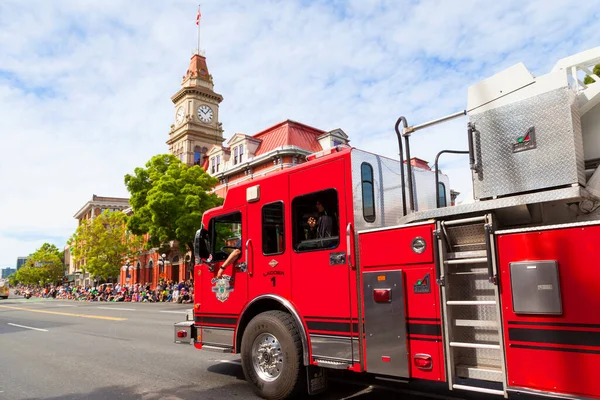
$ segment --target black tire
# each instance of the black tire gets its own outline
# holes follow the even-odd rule
[[[278,311],[268,311],[258,315],[251,320],[244,332],[241,345],[241,360],[245,377],[255,393],[264,399],[273,400],[290,399],[306,392],[306,376],[302,358],[302,345],[299,330],[292,316],[286,312]],[[284,359],[280,374],[275,380],[270,382],[261,378],[254,367],[252,350],[255,339],[265,332],[276,337],[280,345]]]

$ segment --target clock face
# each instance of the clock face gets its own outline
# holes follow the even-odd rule
[[[207,105],[203,105],[198,108],[198,115],[199,119],[203,122],[209,122],[211,121],[213,117],[213,113],[212,109],[208,106]]]
[[[179,107],[177,111],[176,118],[176,122],[179,124],[183,121],[184,117],[184,109],[183,107]]]

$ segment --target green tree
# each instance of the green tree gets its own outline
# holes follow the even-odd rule
[[[218,183],[217,179],[210,176],[201,167],[196,165],[189,167],[173,155],[169,154],[153,156],[146,164],[146,168],[136,168],[133,175],[126,174],[125,179],[125,184],[131,195],[129,200],[135,214],[128,220],[128,228],[135,234],[149,234],[148,247],[153,248],[167,247],[169,241],[174,240],[187,247],[194,258],[193,249],[193,242],[195,233],[200,226],[202,214],[208,209],[221,205],[223,200],[213,193],[208,193]]]
[[[59,283],[62,279],[64,275],[64,266],[61,260],[61,252],[54,244],[45,243],[27,258],[24,266],[15,273],[14,280],[27,285],[43,285],[51,283]]]
[[[591,76],[587,75],[586,76],[584,79],[584,84],[588,85],[595,82],[595,81]],[[593,69],[593,73],[597,76],[600,76],[600,64],[596,64]]]
[[[82,269],[97,277],[104,279],[117,277],[126,258],[133,258],[140,254],[142,247],[142,238],[127,231],[126,225],[128,217],[123,212],[107,210],[95,218],[83,221],[68,242],[72,249],[72,256],[74,261],[84,261]]]

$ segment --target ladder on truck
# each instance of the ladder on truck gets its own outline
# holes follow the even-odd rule
[[[493,239],[493,223],[491,214],[463,219],[437,222],[435,231],[436,259],[437,276],[441,291],[447,378],[450,390],[458,389],[508,397],[505,367],[504,345],[498,285],[495,243]]]

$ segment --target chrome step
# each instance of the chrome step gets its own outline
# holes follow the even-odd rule
[[[460,319],[456,319],[455,322],[455,326],[472,327],[481,327],[498,328],[498,324],[497,321],[491,320],[474,320]]]
[[[451,342],[449,343],[450,347],[469,348],[491,349],[498,350],[500,349],[500,345],[485,344],[479,343],[473,343],[455,342]]]
[[[504,396],[505,392],[501,390],[490,389],[464,385],[457,384],[453,384],[452,386],[454,390],[455,389],[469,391],[477,392],[496,395],[500,396]]]
[[[450,275],[488,275],[488,271],[486,270],[482,270],[484,271],[472,271],[458,272],[454,272],[448,274]]]
[[[352,366],[350,365],[352,364],[346,362],[336,361],[322,359],[314,359],[318,366],[326,368],[339,369],[347,369]]]
[[[484,246],[487,244],[484,242],[478,242],[474,243],[470,243],[458,244],[453,244],[452,247],[469,247],[480,246]]]
[[[454,259],[445,261],[445,264],[451,265],[462,264],[470,264],[485,263],[488,261],[487,257],[477,257],[479,258],[474,258]]]
[[[455,367],[456,375],[462,378],[475,379],[479,380],[499,382],[503,382],[503,375],[502,368],[500,367],[485,365],[468,365],[460,364]]]
[[[479,301],[463,301],[451,300],[446,302],[447,305],[496,305],[496,301],[485,300]]]
[[[486,222],[486,216],[484,215],[476,217],[460,219],[445,221],[443,222],[444,226],[463,225],[475,223],[482,223]]]
[[[209,345],[202,345],[201,351],[202,350],[204,350],[214,352],[224,353],[231,352],[233,351],[233,347],[225,347]]]
[[[462,259],[469,258],[486,257],[487,260],[487,255],[486,250],[473,250],[469,251],[459,251],[447,254],[447,260]]]

